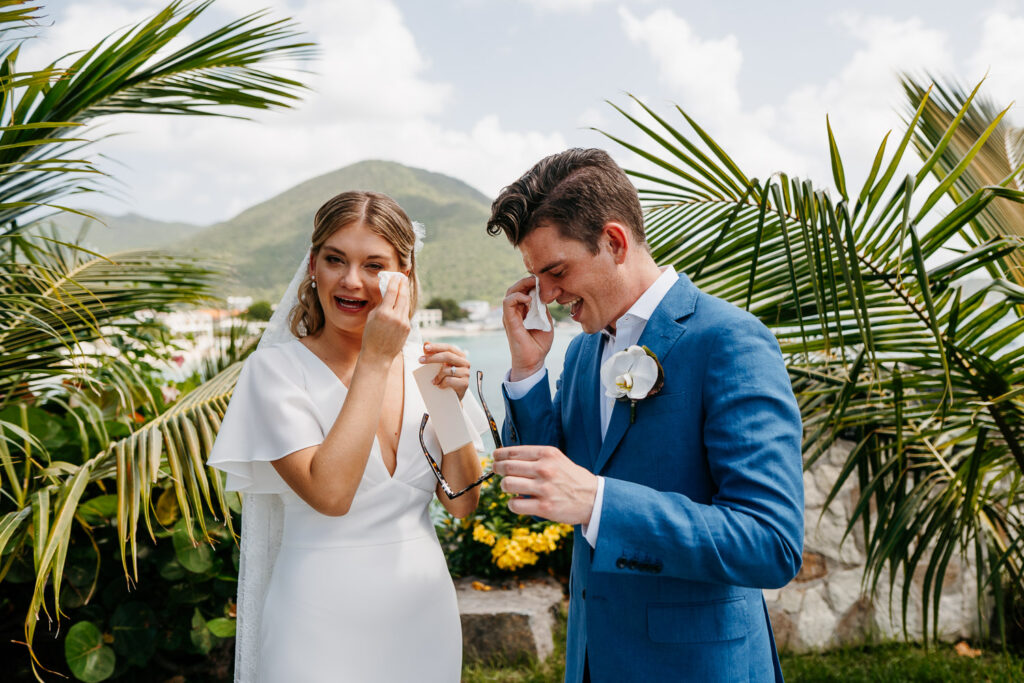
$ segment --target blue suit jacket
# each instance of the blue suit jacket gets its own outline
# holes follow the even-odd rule
[[[601,440],[599,371],[601,334],[579,335],[570,343],[554,400],[545,380],[520,399],[506,402],[505,440],[509,444],[545,444],[560,447],[574,462],[606,478],[597,545],[592,549],[577,526],[574,536],[565,681],[580,682],[586,655],[593,681],[780,681],[782,677],[761,589],[781,587],[794,577],[802,563],[803,499],[800,415],[775,337],[752,315],[700,291],[682,274],[653,314],[638,342],[655,352],[666,372],[661,392],[638,402],[633,425],[628,402],[616,402],[605,439]]]

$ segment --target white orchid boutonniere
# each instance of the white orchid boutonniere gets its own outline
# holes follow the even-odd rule
[[[620,401],[630,401],[630,424],[635,423],[636,405],[638,401],[658,393],[664,384],[664,371],[656,355],[645,346],[633,345],[615,354],[602,365],[600,375],[607,396]]]

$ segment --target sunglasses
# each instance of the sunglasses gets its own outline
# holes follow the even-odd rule
[[[424,431],[430,416],[424,412],[419,430],[419,438],[422,450],[440,486],[449,499],[455,499],[494,476],[493,470],[482,475],[479,479],[459,491],[455,492],[444,476],[439,465],[431,455],[424,441]],[[482,392],[482,382],[483,372],[478,370],[476,376],[476,384],[478,397],[485,413],[496,448],[502,448],[502,443],[496,423],[487,405]]]

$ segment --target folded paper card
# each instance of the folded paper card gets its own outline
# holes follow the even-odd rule
[[[433,380],[437,375],[439,368],[437,363],[423,365],[412,372],[414,376],[425,404],[443,453],[450,453],[473,441],[474,436],[455,391],[450,388],[442,388],[433,384]]]
[[[531,302],[526,316],[524,320],[524,326],[528,329],[547,331],[552,330],[546,305],[540,300],[540,289],[539,280],[535,275],[535,284],[530,294]]]

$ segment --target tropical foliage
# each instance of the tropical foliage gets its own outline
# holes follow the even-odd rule
[[[221,273],[219,267],[153,252],[127,252],[104,256],[86,251],[58,235],[34,227],[42,212],[58,210],[69,195],[103,188],[103,175],[87,151],[95,140],[94,119],[119,114],[236,115],[244,108],[286,107],[296,99],[301,83],[265,69],[271,60],[304,58],[310,50],[290,23],[253,14],[187,41],[185,35],[211,2],[173,2],[151,18],[39,70],[21,71],[18,60],[24,37],[40,29],[41,6],[22,0],[0,0],[0,253],[0,589],[31,568],[30,598],[24,612],[24,642],[32,644],[41,610],[52,625],[60,620],[66,579],[85,591],[86,603],[100,581],[104,516],[87,513],[87,507],[113,504],[114,541],[121,557],[120,569],[138,580],[140,565],[136,532],[141,517],[151,538],[166,532],[151,516],[154,492],[170,491],[176,503],[182,532],[190,543],[208,533],[207,517],[230,520],[229,506],[216,478],[209,478],[194,445],[212,438],[237,366],[168,409],[162,399],[150,365],[170,349],[164,331],[152,321],[152,312],[207,299]],[[96,550],[89,580],[64,574],[67,562],[90,545]],[[82,626],[71,640],[89,642],[89,629]]]
[[[937,628],[939,599],[948,562],[956,552],[977,562],[979,600],[1003,587],[1004,578],[1024,589],[1020,482],[1024,469],[1024,319],[1024,290],[1019,281],[1022,250],[1019,144],[997,151],[1013,138],[1001,111],[976,103],[976,91],[958,94],[939,89],[939,98],[907,78],[907,88],[916,101],[903,135],[891,146],[888,134],[880,143],[868,176],[856,186],[847,178],[838,143],[826,121],[834,187],[828,188],[780,173],[763,180],[749,177],[705,130],[678,107],[674,124],[640,101],[638,116],[616,107],[634,125],[641,142],[612,138],[654,165],[654,172],[634,171],[646,206],[648,238],[657,261],[686,272],[704,290],[750,310],[775,331],[786,359],[805,423],[804,457],[809,469],[838,438],[854,443],[831,497],[849,480],[857,484],[860,496],[848,533],[860,524],[865,532],[868,565],[864,582],[873,592],[890,573],[905,623],[912,591],[924,591],[923,618],[926,637]],[[898,170],[914,165],[907,151],[913,144],[922,159],[910,174]]]

